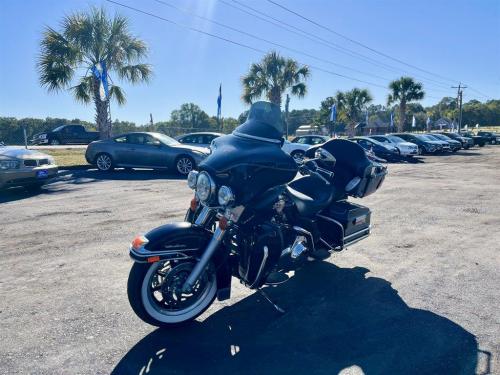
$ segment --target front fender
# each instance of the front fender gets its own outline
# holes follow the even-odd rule
[[[174,251],[185,252],[202,252],[210,240],[212,233],[207,229],[184,222],[168,224],[158,227],[145,234],[148,243],[139,249],[130,248],[130,256],[134,261],[143,263],[148,262],[148,258],[153,257],[165,258]]]
[[[135,262],[142,263],[154,262],[172,257],[172,254],[176,252],[192,255],[198,258],[206,248],[213,235],[211,231],[202,227],[185,222],[178,222],[164,225],[156,228],[144,235],[149,242],[138,250],[130,248],[130,256]],[[228,252],[221,246],[214,255],[213,259],[217,272],[217,287],[218,291],[217,295],[219,300],[223,300],[229,298],[230,294],[231,272],[231,268],[228,261]]]

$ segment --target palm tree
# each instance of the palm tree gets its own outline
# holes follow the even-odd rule
[[[373,99],[371,95],[367,89],[355,88],[351,90],[346,92],[337,92],[335,96],[335,100],[338,109],[343,115],[347,119],[350,135],[354,135],[354,128],[356,124],[360,119],[363,109],[365,109],[368,103],[370,103]]]
[[[260,63],[253,63],[248,73],[242,79],[244,90],[242,98],[245,103],[251,104],[255,99],[259,99],[262,95],[266,95],[269,101],[281,107],[282,97],[285,92],[289,89],[291,94],[300,98],[304,97],[307,91],[304,81],[309,77],[310,73],[308,66],[299,67],[298,63],[294,60],[285,58],[273,51],[265,56]]]
[[[61,25],[62,31],[57,31],[50,27],[45,28],[41,45],[41,51],[37,64],[41,85],[46,87],[49,92],[69,89],[76,100],[85,104],[94,102],[96,113],[96,121],[101,139],[109,138],[111,134],[111,124],[108,118],[109,101],[112,97],[120,106],[126,102],[124,91],[113,82],[108,73],[115,72],[120,80],[135,83],[149,80],[152,73],[150,65],[140,62],[147,54],[147,47],[145,43],[131,34],[129,28],[128,20],[122,16],[116,15],[110,20],[104,9],[93,8],[88,12],[81,12],[64,17]],[[96,73],[107,71],[106,78],[111,83],[108,96],[102,94],[101,80]],[[77,72],[82,72],[75,85],[72,86],[73,79]]]
[[[415,82],[413,78],[409,77],[401,77],[400,79],[393,81],[388,85],[391,92],[388,96],[388,101],[387,99],[388,106],[395,102],[399,102],[399,114],[398,131],[400,132],[404,131],[406,120],[406,109],[409,102],[423,99],[425,94],[423,90],[423,86],[421,83]]]

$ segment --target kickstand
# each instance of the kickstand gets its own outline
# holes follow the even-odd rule
[[[256,290],[273,306],[279,313],[284,314],[286,311],[271,300],[269,296],[261,289],[260,288]]]

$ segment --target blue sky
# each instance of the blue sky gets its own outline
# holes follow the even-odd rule
[[[168,119],[171,111],[185,102],[194,102],[211,115],[215,115],[219,82],[223,87],[223,116],[236,116],[247,108],[241,101],[241,77],[252,63],[263,56],[259,53],[193,32],[100,0],[3,0],[0,15],[0,69],[0,116],[33,117],[63,117],[93,120],[94,108],[75,103],[68,93],[49,94],[39,86],[35,64],[41,32],[46,24],[56,28],[63,15],[95,5],[103,6],[112,13],[118,12],[130,18],[133,32],[147,42],[150,47],[149,63],[154,66],[154,78],[150,84],[130,87],[124,83],[128,102],[124,107],[112,106],[112,119],[129,120],[140,124],[148,122],[150,112],[156,121]],[[483,101],[488,99],[477,92],[500,99],[500,0],[421,0],[417,1],[377,0],[354,1],[350,0],[276,0],[299,13],[373,48],[431,72],[469,84],[472,89],[465,90],[464,100],[477,99]],[[428,94],[423,105],[434,104],[444,95],[455,96],[456,92],[447,80],[437,87],[430,80],[443,80],[389,60],[292,15],[265,0],[244,1],[250,6],[331,42],[397,68],[392,71],[331,49],[259,20],[228,6],[219,0],[162,0],[182,8],[319,58],[323,61],[279,48],[176,11],[153,0],[116,0],[177,22],[202,29],[265,51],[275,49],[303,63],[384,86],[377,87],[332,75],[313,68],[305,99],[292,99],[290,109],[317,108],[322,100],[340,90],[346,90],[356,87],[367,87],[373,95],[375,104],[385,104],[387,81],[378,77],[393,79],[407,72],[420,78]],[[363,74],[332,65],[325,60],[367,73]]]

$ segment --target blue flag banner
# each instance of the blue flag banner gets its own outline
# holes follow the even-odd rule
[[[334,103],[331,107],[330,117],[330,121],[333,122],[335,122],[337,117],[336,105]]]
[[[107,70],[105,61],[101,61],[101,62],[93,66],[91,69],[95,77],[100,81],[99,92],[101,101],[103,101],[107,99],[109,95],[109,90],[107,78]]]
[[[221,85],[220,83],[219,91],[219,95],[217,99],[217,117],[220,117],[221,115],[221,108],[222,96],[221,89]]]

